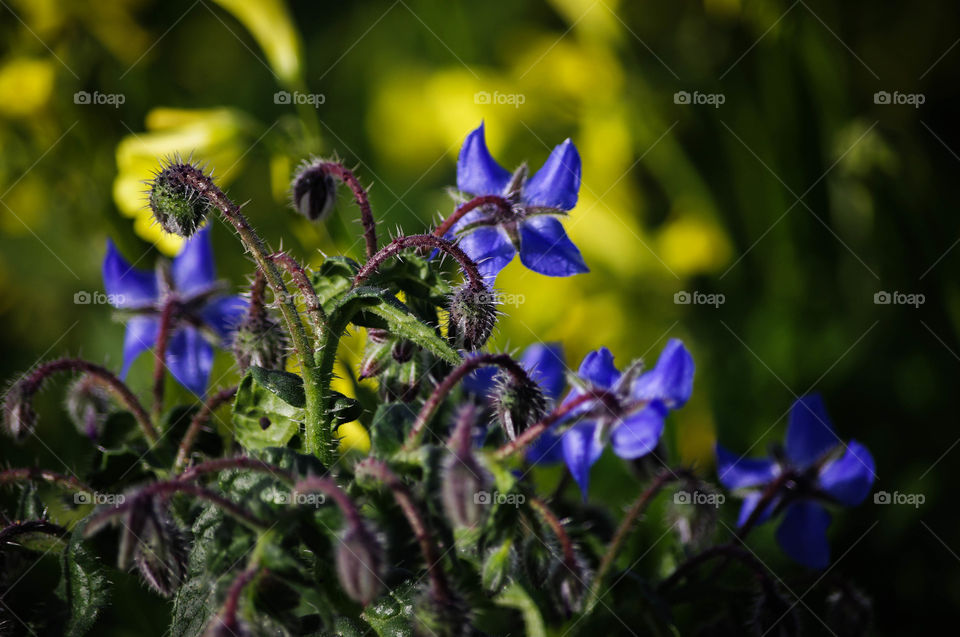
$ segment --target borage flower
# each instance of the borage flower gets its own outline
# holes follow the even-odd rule
[[[797,399],[791,408],[785,445],[774,449],[771,459],[744,459],[716,445],[718,479],[730,490],[747,489],[738,522],[741,527],[748,521],[769,487],[776,480],[782,480],[781,488],[756,519],[754,523],[761,523],[782,512],[783,518],[776,532],[776,539],[786,554],[794,560],[811,568],[820,569],[829,565],[829,546],[826,534],[831,518],[823,503],[854,506],[862,502],[870,492],[875,476],[875,462],[869,451],[854,439],[845,445],[834,432],[821,398],[816,394]]]
[[[211,241],[208,227],[199,231],[185,243],[183,249],[167,268],[159,268],[156,273],[132,268],[109,239],[102,269],[104,284],[110,303],[128,316],[124,343],[122,377],[126,375],[132,363],[140,353],[155,346],[161,325],[161,316],[167,304],[173,304],[171,332],[166,347],[165,362],[172,375],[179,383],[198,396],[205,392],[213,362],[212,341],[223,347],[227,342],[233,329],[243,316],[247,303],[240,296],[224,296],[216,281]]]
[[[655,366],[644,373],[640,364],[632,364],[623,374],[615,367],[612,353],[605,347],[590,353],[582,361],[577,374],[581,387],[573,389],[564,402],[568,402],[591,390],[607,392],[612,398],[608,401],[590,401],[574,409],[569,416],[542,435],[530,448],[526,457],[532,462],[552,462],[563,458],[586,498],[590,469],[599,458],[608,440],[617,456],[626,459],[640,458],[654,450],[659,441],[669,409],[683,407],[692,393],[694,361],[680,340],[671,339],[663,349]],[[574,423],[561,433],[556,431],[570,422]]]
[[[475,196],[495,195],[504,198],[509,204],[509,209],[492,205],[483,206],[464,215],[446,235],[448,239],[458,238],[462,249],[476,261],[488,284],[492,285],[498,273],[519,253],[521,262],[529,269],[550,276],[568,276],[589,271],[578,249],[568,237],[556,216],[564,214],[576,205],[581,181],[581,161],[575,145],[568,139],[554,149],[541,169],[528,179],[528,169],[524,164],[511,174],[490,156],[485,140],[483,123],[467,136],[458,158],[457,183],[459,190]]]

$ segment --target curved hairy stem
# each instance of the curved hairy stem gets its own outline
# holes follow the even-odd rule
[[[216,409],[234,398],[238,388],[234,386],[219,391],[208,398],[201,408],[194,416],[180,443],[174,465],[174,473],[179,473],[186,465],[190,451],[202,427],[208,422]]]
[[[376,253],[377,245],[376,222],[372,213],[367,192],[360,184],[353,172],[336,162],[322,162],[319,167],[325,173],[337,178],[350,188],[361,213],[361,221],[363,225],[366,248],[366,254],[368,259]]]
[[[480,354],[468,358],[445,377],[422,407],[409,433],[405,447],[407,451],[418,443],[430,419],[436,410],[454,387],[471,372],[481,367],[490,366],[497,366],[511,374],[520,383],[528,383],[532,382],[523,367],[516,361],[506,354]]]
[[[434,230],[432,234],[439,237],[443,237],[465,214],[479,207],[486,205],[494,205],[502,212],[509,213],[512,208],[510,202],[503,197],[498,195],[481,195],[462,204]]]
[[[305,445],[308,452],[318,455],[324,464],[332,464],[335,448],[332,443],[334,431],[324,423],[330,400],[329,381],[317,372],[312,344],[309,340],[293,299],[289,294],[277,265],[271,260],[264,244],[237,206],[206,175],[198,176],[191,173],[187,176],[188,185],[203,195],[211,204],[215,206],[238,233],[246,248],[253,256],[279,301],[280,310],[301,363],[303,374],[306,403],[306,430]]]
[[[87,374],[98,379],[133,415],[147,440],[155,443],[159,437],[149,415],[140,402],[126,384],[110,371],[101,366],[82,359],[66,358],[48,362],[39,366],[16,384],[22,392],[23,399],[29,401],[32,397],[42,386],[45,380],[54,374],[62,372],[78,372]]]
[[[323,338],[327,323],[326,316],[308,276],[300,264],[288,254],[283,252],[277,252],[270,255],[270,259],[285,269],[290,275],[294,283],[303,295],[307,311],[313,323],[318,338]]]
[[[388,259],[397,255],[405,249],[412,248],[435,248],[454,258],[460,266],[471,288],[475,290],[486,290],[486,286],[475,262],[455,244],[445,239],[430,234],[399,236],[370,258],[357,274],[354,280],[354,286],[358,286],[375,272]]]
[[[176,302],[168,299],[164,303],[160,316],[159,325],[154,353],[155,359],[153,385],[153,417],[158,422],[163,408],[164,388],[167,365],[165,360],[168,343],[172,333],[175,314],[178,309]]]
[[[94,492],[93,488],[73,477],[60,474],[48,470],[32,467],[13,468],[0,471],[0,485],[10,483],[24,481],[42,481],[77,492]]]

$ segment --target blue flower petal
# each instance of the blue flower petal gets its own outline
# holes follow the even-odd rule
[[[733,490],[748,487],[754,487],[767,484],[776,477],[778,470],[775,462],[767,459],[760,459],[742,458],[717,444],[716,448],[717,468],[718,479],[727,488]]]
[[[210,288],[215,282],[215,270],[210,232],[210,225],[201,229],[185,243],[179,255],[172,260],[172,274],[176,288],[181,294],[188,295],[202,292]]]
[[[787,457],[801,469],[807,468],[822,457],[841,442],[833,430],[823,402],[819,395],[813,394],[798,399],[791,408],[786,436],[785,449]]]
[[[630,393],[635,400],[662,400],[672,408],[682,407],[688,400],[692,393],[694,372],[693,358],[680,340],[671,338],[662,351],[655,366],[635,380]]]
[[[563,445],[560,437],[552,428],[545,431],[530,444],[526,453],[526,457],[527,461],[533,464],[550,464],[558,462],[563,459]]]
[[[875,479],[875,462],[869,450],[855,440],[851,440],[844,455],[840,458],[832,462],[823,469],[819,478],[820,487],[839,502],[848,506],[854,506],[860,504],[868,495]]]
[[[463,251],[474,260],[488,287],[492,287],[499,272],[512,260],[516,253],[515,249],[509,239],[499,227],[493,226],[482,226],[471,231],[460,239],[459,244]]]
[[[131,365],[138,355],[154,346],[158,335],[159,325],[157,318],[146,316],[135,316],[127,321],[123,350],[123,364],[120,376],[125,378]]]
[[[614,428],[611,437],[611,441],[614,452],[620,457],[626,459],[635,459],[641,457],[654,450],[657,445],[664,428],[664,421],[667,414],[667,408],[660,402],[653,402],[638,412],[628,417],[620,424]]]
[[[581,182],[581,160],[575,145],[568,139],[554,148],[544,165],[529,179],[524,188],[524,200],[528,205],[556,208],[563,210],[570,210],[576,206]]]
[[[156,276],[154,272],[134,269],[116,248],[113,242],[108,239],[106,253],[102,266],[102,273],[105,291],[108,295],[108,299],[114,307],[127,309],[147,306],[153,304],[159,295]]]
[[[467,136],[459,154],[457,172],[457,186],[459,190],[478,196],[483,195],[502,195],[511,179],[511,173],[499,165],[490,154],[485,141],[484,124],[482,124]]]
[[[584,500],[586,500],[588,490],[590,469],[602,454],[602,446],[595,436],[595,425],[591,422],[581,422],[567,430],[562,436],[563,457],[570,471],[581,490]]]
[[[229,342],[229,338],[237,326],[243,319],[248,307],[248,300],[239,296],[226,296],[214,299],[205,306],[201,311],[203,318],[220,336],[225,344]]]
[[[554,401],[558,400],[566,385],[565,371],[566,367],[562,345],[558,343],[534,344],[527,348],[521,358],[521,364],[528,372],[533,380],[540,385],[547,397]]]
[[[758,491],[747,494],[744,498],[739,514],[737,524],[738,528],[744,526],[762,499],[763,493]],[[780,497],[774,497],[757,519],[755,523],[757,525],[765,523],[770,518],[780,501]]]
[[[166,354],[166,361],[169,371],[178,382],[197,396],[201,396],[205,393],[213,362],[213,346],[206,341],[198,330],[192,327],[184,327],[174,332],[168,344]]]
[[[578,372],[578,376],[597,387],[607,389],[611,388],[620,377],[620,372],[614,365],[614,356],[605,346],[586,355],[581,363]]]
[[[498,369],[494,367],[480,367],[469,374],[462,380],[462,385],[467,392],[475,396],[487,398],[494,387],[494,379]]]
[[[826,532],[831,520],[829,512],[822,506],[814,501],[801,499],[788,506],[782,521],[776,531],[776,539],[786,554],[794,560],[812,569],[821,569],[829,566],[830,554]]]
[[[556,277],[569,276],[590,271],[579,250],[567,236],[560,221],[553,217],[545,215],[536,215],[526,219],[520,223],[520,259],[527,268],[544,275]]]

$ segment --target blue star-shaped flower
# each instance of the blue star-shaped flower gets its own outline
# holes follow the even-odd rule
[[[168,278],[159,273],[135,269],[123,257],[109,239],[102,269],[104,284],[110,303],[129,314],[124,342],[122,376],[126,375],[133,361],[139,354],[155,345],[160,327],[160,316],[166,302],[177,303],[175,326],[168,339],[165,358],[168,369],[179,383],[198,396],[205,392],[213,362],[213,348],[208,339],[217,340],[224,345],[245,311],[248,302],[240,296],[222,296],[216,283],[212,249],[208,226],[186,242],[180,254],[172,260]]]
[[[720,481],[730,490],[747,489],[737,525],[743,526],[757,507],[767,486],[788,470],[798,477],[785,483],[783,494],[775,498],[757,518],[758,523],[766,522],[773,514],[783,511],[783,518],[776,532],[777,541],[788,557],[815,570],[829,565],[829,547],[826,532],[832,518],[821,502],[853,506],[862,502],[870,492],[875,476],[874,458],[865,447],[854,440],[845,445],[834,432],[822,400],[817,394],[799,398],[791,408],[785,445],[769,459],[742,459],[717,444],[717,470]]]
[[[661,436],[668,410],[684,406],[692,393],[694,361],[680,340],[671,339],[664,348],[655,366],[640,375],[635,367],[622,374],[613,363],[613,356],[608,349],[602,348],[586,355],[577,373],[583,387],[571,391],[565,402],[575,399],[589,389],[606,391],[614,396],[617,407],[613,410],[609,404],[589,402],[573,410],[571,417],[579,420],[559,435],[552,430],[543,433],[528,452],[527,457],[531,462],[552,462],[563,458],[586,498],[591,467],[599,458],[608,439],[615,454],[624,459],[639,458],[654,450]]]
[[[568,276],[589,271],[578,249],[567,236],[561,223],[555,216],[570,210],[576,205],[581,181],[581,161],[575,145],[568,139],[554,149],[541,169],[528,179],[526,165],[512,173],[501,167],[491,156],[485,142],[483,123],[468,135],[460,151],[458,162],[457,185],[460,190],[474,196],[495,195],[504,197],[511,205],[509,212],[489,205],[471,211],[458,221],[447,235],[448,239],[459,238],[461,248],[478,263],[479,268],[489,284],[493,283],[498,273],[519,253],[521,262],[529,269],[550,276]]]

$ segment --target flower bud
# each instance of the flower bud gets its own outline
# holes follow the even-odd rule
[[[492,334],[496,321],[497,312],[492,293],[485,287],[478,288],[465,284],[457,289],[451,298],[448,310],[448,337],[457,347],[467,350],[476,350],[483,346]]]
[[[31,433],[37,421],[37,415],[31,404],[31,397],[25,389],[24,384],[20,382],[13,385],[8,391],[4,400],[3,419],[4,430],[16,440],[21,440]]]
[[[311,163],[304,162],[295,176],[291,186],[292,207],[299,213],[311,221],[322,221],[328,217],[334,206],[336,199],[336,183],[333,177],[325,172],[321,167],[321,161],[315,160]]]
[[[237,327],[232,339],[232,350],[241,372],[252,366],[260,367],[273,370],[284,370],[289,347],[287,336],[277,323],[265,315],[246,317]]]
[[[445,459],[443,469],[443,482],[441,488],[441,499],[447,516],[455,526],[463,528],[472,528],[480,525],[485,517],[492,502],[489,486],[492,482],[486,470],[478,461],[472,451],[472,430],[476,420],[476,406],[467,403],[458,412],[456,425],[450,446],[453,453]]]
[[[342,587],[349,597],[361,604],[365,605],[371,602],[379,595],[382,584],[382,572],[384,561],[383,549],[371,532],[360,524],[347,530],[341,539],[337,549],[336,560],[337,574]]]
[[[390,362],[393,345],[393,340],[385,329],[369,328],[367,334],[367,339],[363,356],[361,360],[358,380],[373,378],[381,374]]]
[[[98,439],[102,433],[104,425],[112,407],[109,394],[103,385],[95,378],[88,376],[81,376],[71,383],[66,396],[66,412],[80,433],[94,440]]]
[[[205,182],[210,179],[196,166],[174,160],[167,164],[154,178],[150,183],[149,198],[149,205],[157,222],[165,232],[187,238],[193,235],[202,224],[213,205],[194,185],[198,182]]]
[[[498,376],[498,382],[493,392],[492,399],[497,417],[507,437],[512,441],[529,426],[539,421],[546,415],[547,407],[547,401],[539,385],[530,380],[518,380],[508,373],[500,372]]]

